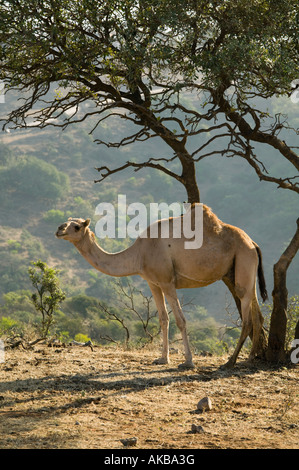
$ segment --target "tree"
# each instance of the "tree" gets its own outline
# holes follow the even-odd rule
[[[41,313],[42,317],[40,328],[39,327],[41,339],[48,337],[49,330],[54,321],[54,317],[55,313],[65,298],[65,294],[59,286],[58,272],[56,269],[50,268],[42,261],[32,262],[33,267],[29,267],[28,272],[33,286],[36,290],[36,293],[33,293],[31,297],[32,302],[37,312]]]
[[[152,296],[148,297],[141,291],[133,287],[130,282],[125,286],[119,281],[114,282],[114,289],[116,296],[116,300],[119,308],[111,308],[100,302],[99,305],[100,309],[108,319],[118,322],[125,331],[126,338],[125,342],[127,347],[130,340],[130,328],[128,324],[133,325],[138,332],[138,336],[147,338],[146,339],[151,343],[159,331],[156,324],[151,321],[157,318],[157,311],[152,306]],[[106,335],[106,337],[102,337],[102,339],[114,340]],[[131,317],[134,321],[133,322],[127,319]]]
[[[9,91],[16,89],[26,94],[23,103],[16,106],[6,118],[6,123],[18,127],[26,126],[29,120],[31,124],[43,128],[50,125],[64,127],[92,117],[91,131],[98,143],[118,147],[159,137],[169,150],[165,155],[153,156],[144,161],[128,161],[115,168],[99,166],[100,180],[131,167],[136,171],[146,168],[157,169],[171,176],[185,186],[189,203],[200,202],[200,197],[196,174],[196,163],[212,155],[232,157],[237,156],[246,160],[261,180],[275,183],[280,187],[299,193],[298,175],[299,159],[291,142],[291,127],[279,112],[272,118],[265,109],[265,103],[274,96],[290,96],[293,92],[290,85],[298,79],[298,14],[296,0],[225,0],[187,0],[183,2],[176,0],[108,0],[104,2],[88,0],[3,0],[0,9],[1,77]],[[99,129],[102,122],[114,118],[123,119],[133,125],[131,134],[122,136],[118,142],[103,142]],[[270,146],[274,156],[286,160],[294,173],[281,176],[268,169],[260,156],[260,147],[264,145]],[[284,307],[281,297],[273,297],[282,315]],[[226,282],[238,304],[233,285],[233,279],[227,278]],[[292,250],[293,256],[298,250],[297,236]],[[81,107],[88,100],[92,105],[86,110]],[[284,290],[278,279],[275,289]]]
[[[299,248],[299,219],[297,219],[297,229],[291,241],[273,268],[274,279],[273,300],[273,309],[271,317],[267,355],[267,359],[272,362],[283,361],[286,359],[286,352],[285,347],[286,337],[287,319],[288,297],[287,283],[286,280],[288,267],[297,253]],[[296,337],[299,326],[299,320],[295,332],[295,337]]]
[[[287,144],[280,141],[277,136],[284,124],[277,118],[267,132],[260,130],[266,114],[248,103],[254,97],[268,98],[276,94],[290,93],[290,82],[298,77],[298,52],[296,6],[294,1],[257,1],[252,4],[243,0],[222,2],[218,1],[192,0],[182,3],[177,0],[152,1],[122,0],[111,0],[104,2],[64,0],[30,1],[5,0],[1,7],[1,77],[8,87],[30,92],[23,104],[11,111],[7,121],[19,127],[34,119],[36,126],[58,125],[62,127],[96,115],[95,130],[103,120],[116,116],[136,124],[138,131],[116,143],[105,143],[110,146],[119,146],[159,136],[175,154],[172,158],[150,158],[145,162],[127,162],[115,170],[100,166],[101,179],[132,166],[137,171],[145,167],[156,168],[174,177],[186,187],[189,202],[199,202],[199,195],[195,172],[195,162],[213,153],[247,156],[251,165],[257,167],[259,162],[251,156],[250,141],[266,143],[276,148],[299,169],[298,158]],[[201,112],[181,102],[182,93],[187,90],[199,96],[197,105],[207,111]],[[90,99],[95,107],[80,115],[80,104]],[[192,153],[189,148],[195,141],[191,138],[201,135],[201,142]],[[181,172],[175,172],[170,165],[174,159],[179,160]],[[71,109],[74,113],[59,123],[58,118]],[[283,187],[288,187],[290,181],[273,178]],[[48,96],[53,84],[58,87],[49,100]],[[260,172],[260,178],[269,179]],[[214,149],[219,138],[221,143]],[[211,152],[206,151],[213,144]]]

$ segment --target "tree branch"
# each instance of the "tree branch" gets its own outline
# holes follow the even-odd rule
[[[93,181],[96,183],[100,182],[113,174],[120,172],[130,167],[135,168],[134,172],[136,172],[146,167],[155,169],[159,170],[181,182],[182,182],[182,177],[163,166],[157,163],[152,162],[161,160],[168,162],[174,160],[176,156],[171,159],[161,159],[163,158],[157,159],[151,158],[146,162],[141,163],[131,162],[127,161],[126,164],[111,170],[107,166],[103,166],[95,169],[102,175],[100,179]]]
[[[247,107],[255,121],[255,127],[253,130],[242,115],[233,109],[228,101],[224,97],[223,93],[221,94],[213,92],[213,96],[214,102],[218,104],[221,111],[226,115],[228,119],[236,124],[241,135],[248,141],[252,141],[261,143],[265,143],[276,149],[299,171],[299,157],[284,141],[279,139],[275,134],[281,128],[281,123],[275,126],[270,133],[260,130],[260,124],[252,108]]]

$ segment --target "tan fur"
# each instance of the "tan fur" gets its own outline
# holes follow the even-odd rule
[[[162,357],[154,362],[161,363],[169,363],[168,329],[169,321],[165,303],[166,297],[182,335],[185,351],[185,362],[182,366],[189,367],[193,366],[191,353],[186,328],[186,322],[175,289],[199,287],[208,285],[224,278],[234,266],[234,281],[235,291],[241,303],[242,319],[242,329],[239,342],[229,363],[233,365],[246,338],[253,330],[252,358],[256,353],[263,321],[258,305],[256,294],[256,284],[258,261],[257,246],[244,231],[236,227],[223,223],[212,211],[209,207],[203,205],[203,245],[197,249],[184,249],[185,238],[173,238],[170,230],[170,238],[138,238],[132,246],[121,252],[113,254],[105,252],[97,243],[94,235],[88,227],[89,222],[82,219],[71,219],[59,228],[56,235],[72,242],[86,260],[97,269],[111,276],[126,276],[137,274],[147,281],[151,290],[158,309],[163,338],[163,346]]]

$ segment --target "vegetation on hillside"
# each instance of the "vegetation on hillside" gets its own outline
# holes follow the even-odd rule
[[[71,246],[56,247],[52,238],[56,228],[68,215],[88,217],[99,201],[116,202],[117,194],[124,193],[130,198],[148,204],[154,200],[183,200],[186,192],[189,203],[201,201],[211,205],[220,218],[243,228],[261,246],[264,256],[268,283],[273,270],[273,308],[268,349],[274,360],[284,356],[285,332],[288,293],[297,293],[298,260],[291,264],[299,248],[299,219],[296,227],[299,159],[295,152],[296,119],[295,114],[296,101],[290,89],[298,75],[298,18],[295,0],[276,2],[269,1],[187,1],[184,5],[176,0],[150,3],[127,0],[106,3],[65,0],[61,2],[15,2],[8,0],[1,5],[0,52],[1,67],[0,75],[8,92],[3,116],[9,147],[0,148],[3,225],[4,236],[1,245],[5,262],[0,273],[3,279],[2,290],[26,289],[25,267],[32,259],[32,250],[59,265],[69,295],[87,295],[97,291],[101,301],[110,302],[108,289],[104,289],[105,277],[84,268],[84,262]],[[219,297],[209,300],[209,289],[202,289],[201,305],[205,305],[214,318],[219,317]],[[127,246],[130,240],[104,240],[103,247],[113,251]],[[98,181],[106,183],[96,189],[89,186],[95,165],[100,174]],[[96,158],[89,130],[97,142],[106,145]],[[270,188],[269,182],[292,194],[276,194],[275,186]],[[264,189],[252,177],[253,173],[269,187]],[[39,137],[32,129],[36,127],[45,130]],[[66,132],[48,131],[50,125]],[[178,190],[174,183],[183,184]]]
[[[1,163],[0,176],[3,180],[1,215],[1,236],[0,249],[2,262],[0,268],[1,314],[6,327],[12,322],[14,331],[23,331],[26,324],[34,322],[35,314],[29,302],[31,285],[28,275],[28,268],[32,260],[41,259],[61,270],[61,277],[67,298],[57,316],[53,333],[64,339],[74,339],[78,333],[104,344],[111,338],[117,341],[125,341],[125,331],[121,324],[108,318],[99,307],[99,302],[120,312],[115,305],[114,279],[100,273],[89,266],[69,243],[57,243],[54,235],[58,225],[62,223],[70,216],[91,217],[93,229],[97,220],[94,214],[96,206],[101,201],[117,203],[117,194],[126,194],[128,203],[136,201],[145,203],[165,201],[169,203],[183,200],[184,195],[177,190],[175,182],[171,178],[152,170],[143,175],[129,173],[127,179],[116,177],[113,185],[107,182],[95,186],[92,179],[95,158],[110,158],[109,154],[102,154],[94,143],[85,157],[87,170],[77,172],[77,166],[67,170],[67,161],[73,157],[65,154],[65,135],[62,140],[55,139],[55,130],[44,140],[32,130],[27,133],[16,133],[9,136],[10,144],[0,146]],[[292,233],[291,223],[297,214],[297,201],[285,193],[259,184],[243,164],[217,158],[202,163],[199,177],[205,202],[212,207],[221,219],[245,229],[262,247],[268,286],[271,282],[271,271],[276,251],[283,249]],[[190,324],[190,338],[196,350],[217,350],[222,339],[223,325],[234,326],[226,314],[226,307],[229,302],[227,292],[218,283],[208,288],[185,290],[180,294],[187,303],[192,302],[187,314]],[[105,249],[114,252],[127,247],[133,240],[99,240]],[[298,259],[294,261],[289,274],[289,285],[290,295],[297,294]],[[141,323],[127,313],[126,317],[131,333],[131,340],[137,341],[142,328]],[[35,168],[22,180],[21,171],[15,171],[21,162],[20,169],[32,164]],[[146,285],[137,278],[132,278],[130,282],[149,295]],[[20,142],[30,143],[31,156],[24,155]],[[84,152],[87,142],[83,139],[76,144],[77,152]],[[232,329],[231,339],[226,336],[225,343],[230,344],[238,334],[238,329]],[[72,142],[77,135],[75,127],[69,134],[68,140]],[[132,154],[139,151],[138,147],[129,149]],[[85,299],[88,305],[84,310],[81,304]],[[53,147],[45,145],[48,137]],[[35,180],[42,181],[42,185],[34,184]],[[177,330],[172,319],[172,331]],[[57,160],[57,154],[64,156]],[[258,204],[263,199],[263,205]]]

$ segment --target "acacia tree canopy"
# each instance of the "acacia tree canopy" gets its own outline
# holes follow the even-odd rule
[[[108,0],[104,1],[84,0],[3,0],[0,7],[1,78],[9,89],[20,89],[26,98],[6,116],[4,125],[26,126],[29,120],[39,127],[53,125],[62,127],[92,117],[97,119],[91,133],[106,119],[117,116],[134,124],[136,131],[117,142],[97,142],[112,146],[120,146],[159,137],[169,146],[173,156],[154,156],[145,161],[125,162],[117,168],[99,167],[100,181],[115,172],[131,167],[137,171],[145,167],[157,168],[175,178],[185,186],[189,202],[199,202],[199,193],[195,173],[195,162],[211,155],[239,156],[246,159],[262,180],[277,182],[279,186],[299,192],[299,186],[293,175],[288,178],[279,178],[269,174],[255,152],[255,143],[268,144],[299,170],[299,158],[289,143],[279,139],[279,133],[289,125],[279,114],[273,118],[257,107],[256,100],[270,98],[276,95],[290,95],[292,82],[298,78],[298,14],[295,0],[211,0],[141,0]],[[82,114],[80,105],[87,100],[94,105]],[[191,97],[193,105],[186,105],[183,98],[187,94]],[[172,161],[180,161],[179,171],[173,169]],[[71,116],[64,113],[71,110]]]

